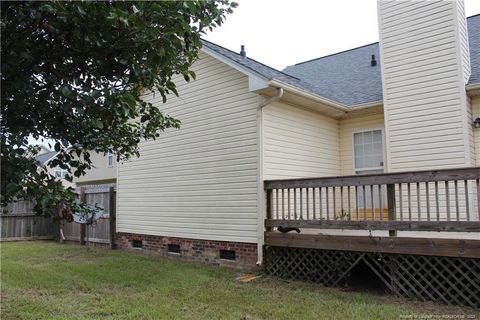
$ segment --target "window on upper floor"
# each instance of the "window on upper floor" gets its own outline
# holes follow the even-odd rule
[[[62,178],[62,179],[66,176],[67,172],[67,170],[59,168],[55,168],[54,171],[54,176],[57,178]]]
[[[108,153],[107,156],[107,165],[108,167],[112,167],[114,163],[114,154],[110,153]]]

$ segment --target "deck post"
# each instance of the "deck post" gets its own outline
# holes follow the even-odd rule
[[[84,223],[80,224],[80,241],[79,239],[80,245],[85,245],[86,226]],[[80,192],[80,201],[81,203],[85,203],[86,201],[86,189],[85,187],[81,187]]]
[[[272,219],[272,189],[266,189],[266,219]],[[265,227],[266,231],[271,231],[274,229],[271,227]]]
[[[109,189],[109,206],[110,208],[109,213],[110,235],[110,248],[112,249],[116,249],[117,247],[115,240],[116,240],[116,207],[115,194],[115,190],[113,186],[112,185]]]
[[[388,221],[392,221],[396,220],[395,209],[395,185],[393,184],[387,184],[387,193],[388,213]],[[397,236],[397,231],[395,230],[389,230],[389,236]]]

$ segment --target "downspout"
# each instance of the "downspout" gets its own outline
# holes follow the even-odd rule
[[[258,135],[258,142],[259,146],[258,151],[258,157],[259,161],[258,170],[258,190],[257,195],[258,193],[257,207],[258,205],[257,214],[257,224],[258,228],[257,243],[257,266],[262,265],[263,261],[264,230],[265,229],[264,224],[264,215],[266,211],[265,204],[265,197],[263,179],[263,132],[262,109],[265,106],[278,100],[282,98],[284,92],[283,88],[277,87],[277,91],[276,95],[264,101],[259,104],[257,125]]]
[[[284,92],[283,88],[279,87],[278,86],[276,95],[266,100],[259,104],[261,108],[269,104],[278,100],[282,97]]]

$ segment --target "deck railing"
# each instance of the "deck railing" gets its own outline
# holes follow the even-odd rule
[[[391,236],[396,235],[396,231],[437,231],[480,232],[479,214],[480,202],[480,167],[468,168],[366,175],[264,181],[267,198],[267,218],[265,224],[267,231],[279,226],[290,227],[328,229],[389,230]]]

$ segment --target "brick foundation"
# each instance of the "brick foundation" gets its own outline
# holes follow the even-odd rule
[[[119,249],[129,250],[146,253],[154,254],[180,260],[197,262],[231,268],[239,270],[250,271],[254,270],[256,266],[257,256],[257,244],[253,243],[246,243],[222,241],[189,239],[159,236],[127,233],[117,233],[116,238],[116,242]],[[220,250],[230,250],[235,252],[235,260],[229,260],[220,258]],[[180,253],[168,253],[168,244],[180,245]],[[142,248],[133,248],[132,241],[141,241]]]

